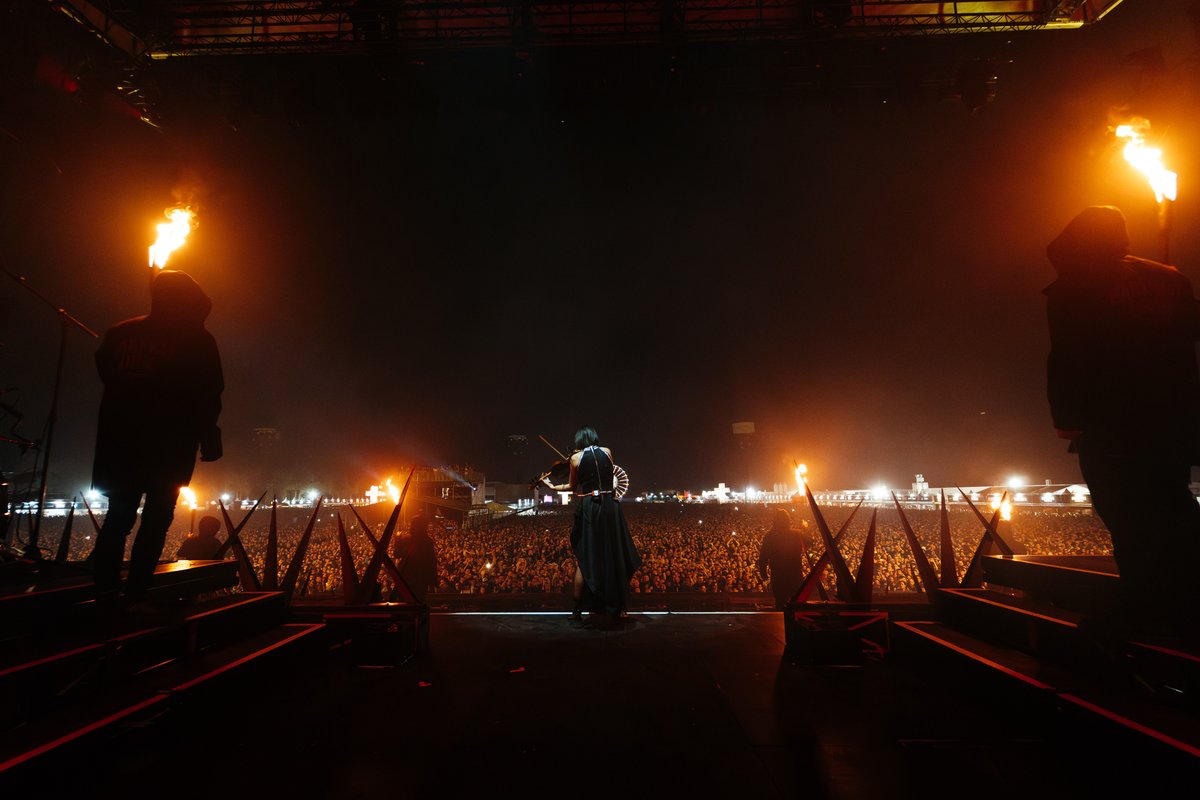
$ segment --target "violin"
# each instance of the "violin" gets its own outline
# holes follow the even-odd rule
[[[562,485],[568,483],[570,472],[570,459],[558,460],[553,462],[549,470],[532,479],[529,485],[530,489],[537,489],[541,487],[543,481],[548,480],[551,484],[558,485]]]

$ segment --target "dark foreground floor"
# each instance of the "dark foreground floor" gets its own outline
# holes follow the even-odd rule
[[[890,658],[856,668],[798,666],[785,659],[781,616],[773,613],[637,615],[619,631],[574,625],[565,615],[434,615],[429,654],[397,668],[363,668],[319,657],[271,676],[246,697],[230,693],[220,701],[185,707],[147,727],[131,730],[106,749],[80,754],[74,764],[44,776],[45,796],[192,798],[593,797],[843,797],[848,798],[1097,796],[1064,768],[1035,725],[1021,726],[1019,712],[1002,717],[939,689],[929,677]],[[1153,791],[1153,776],[1142,776],[1143,788]]]

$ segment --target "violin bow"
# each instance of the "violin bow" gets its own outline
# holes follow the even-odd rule
[[[569,458],[560,451],[549,441],[545,437],[538,433],[538,438],[552,450],[560,459],[565,460]]]

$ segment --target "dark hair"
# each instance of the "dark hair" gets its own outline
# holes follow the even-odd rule
[[[580,428],[575,434],[574,441],[575,448],[580,449],[599,444],[599,437],[594,428],[584,426]]]
[[[783,509],[777,509],[773,512],[772,519],[772,530],[777,531],[783,531],[790,530],[791,526],[791,517],[787,510]]]

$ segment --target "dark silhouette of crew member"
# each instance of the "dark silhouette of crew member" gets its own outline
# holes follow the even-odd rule
[[[95,358],[104,389],[100,407],[92,485],[108,497],[109,509],[97,538],[93,556],[97,594],[106,604],[118,592],[125,541],[138,519],[138,505],[144,500],[140,524],[132,549],[124,596],[130,605],[145,599],[173,517],[180,488],[190,483],[198,450],[203,461],[215,461],[222,456],[221,434],[217,425],[223,388],[222,370],[216,341],[203,325],[211,310],[211,301],[189,275],[175,271],[163,271],[155,277],[151,290],[151,313],[116,324],[106,333]]]
[[[765,579],[770,568],[771,586],[777,609],[783,609],[802,584],[806,573],[804,564],[805,550],[802,534],[791,527],[791,517],[785,509],[777,509],[773,514],[771,527],[764,536],[757,564],[759,574]]]
[[[186,537],[178,549],[176,555],[176,560],[215,560],[222,543],[217,537],[221,524],[217,518],[212,516],[204,516],[198,523],[197,532]]]
[[[421,514],[411,519],[409,536],[398,539],[393,547],[393,552],[398,570],[419,601],[424,603],[430,588],[436,588],[438,581],[438,568],[435,544],[428,533],[429,517]]]
[[[1122,587],[1123,624],[1133,629],[1196,636],[1200,610],[1200,583],[1194,576],[1200,559],[1200,507],[1189,489],[1190,465],[1200,463],[1200,380],[1194,347],[1200,335],[1200,317],[1190,280],[1174,267],[1131,256],[1124,216],[1117,208],[1089,207],[1077,216],[1046,249],[1059,277],[1045,289],[1051,344],[1048,366],[1048,396],[1054,425],[1079,458],[1081,472],[1090,489],[1095,510],[1110,532]]]

